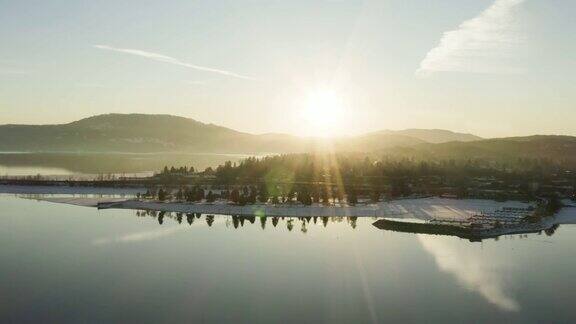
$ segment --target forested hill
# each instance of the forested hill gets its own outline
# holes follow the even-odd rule
[[[379,133],[384,134],[401,135],[422,140],[423,141],[429,143],[442,143],[456,141],[463,142],[467,142],[480,140],[483,138],[470,134],[462,133],[458,133],[446,130],[438,129],[407,129],[403,130],[398,130],[394,131],[390,130],[385,130]]]
[[[283,134],[266,134],[258,135],[241,132],[220,126],[199,122],[192,119],[168,115],[122,114],[109,114],[91,117],[67,124],[51,125],[0,125],[0,151],[38,152],[142,152],[239,153],[247,154],[304,152],[329,147],[325,139],[305,138]],[[338,138],[333,141],[333,147],[341,151],[356,151],[369,152],[398,147],[409,147],[420,144],[478,140],[476,136],[441,130],[412,129],[401,131],[380,131],[359,136]]]
[[[524,159],[537,159],[572,165],[576,165],[576,137],[570,136],[540,135],[535,136],[489,139],[470,142],[454,142],[435,144],[427,144],[392,148],[378,153],[390,154],[391,156],[411,158],[444,160],[451,159],[479,159],[495,161],[512,161]]]

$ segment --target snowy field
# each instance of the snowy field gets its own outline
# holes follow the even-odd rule
[[[410,218],[424,220],[464,220],[476,214],[492,214],[505,208],[527,208],[531,204],[517,201],[497,202],[492,200],[470,199],[423,198],[401,199],[374,204],[368,203],[361,203],[355,206],[324,206],[320,204],[314,204],[310,206],[295,204],[274,205],[270,204],[259,204],[243,206],[232,205],[224,201],[220,201],[213,203],[194,203],[172,202],[142,201],[126,198],[147,191],[143,188],[108,188],[86,187],[50,186],[24,186],[0,185],[0,194],[4,193],[34,196],[28,197],[52,202],[91,207],[97,207],[112,208],[154,210],[172,212],[252,216],[256,215],[298,217],[331,216],[381,217],[400,218]]]
[[[288,217],[329,216],[383,217],[398,218],[414,218],[423,220],[438,219],[463,220],[476,214],[492,212],[507,207],[528,208],[529,204],[515,201],[499,202],[488,200],[465,199],[461,200],[437,198],[404,199],[387,202],[381,202],[377,204],[361,204],[354,206],[324,206],[317,204],[306,206],[297,204],[291,205],[283,205],[259,204],[244,206],[231,205],[225,202],[207,203],[194,203],[162,202],[104,198],[89,198],[49,197],[40,199],[42,200],[59,203],[64,203],[92,207],[152,210],[172,212],[233,215],[284,216]]]
[[[84,197],[70,197],[72,196],[61,197],[61,195],[55,195],[50,197],[34,198],[42,201],[46,201],[50,202],[67,204],[72,205],[88,207],[97,207],[99,202],[104,201],[108,203],[125,202],[127,198],[120,198],[108,197],[104,198]]]
[[[22,185],[24,186],[12,185],[0,185],[0,194],[25,194],[36,195],[34,194],[43,195],[125,195],[134,196],[138,193],[145,193],[147,189],[141,188],[120,188],[98,187],[81,187],[59,186],[30,186]]]

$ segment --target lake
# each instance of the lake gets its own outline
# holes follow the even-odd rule
[[[420,322],[571,322],[575,319],[576,225],[562,225],[553,232],[507,236],[475,243],[453,237],[403,233],[380,230],[373,225],[374,218],[286,219],[233,219],[227,216],[205,216],[193,217],[128,210],[103,210],[24,199],[9,195],[0,195],[0,292],[0,322],[173,322],[239,323],[304,322],[370,323],[387,321]]]
[[[227,161],[238,162],[249,155],[230,154],[172,153],[155,153],[151,154],[139,153],[26,153],[0,152],[0,176],[33,176],[37,175],[67,177],[73,176],[84,177],[100,174],[135,175],[149,176],[154,172],[161,171],[164,166],[192,166],[200,171],[208,167],[215,167]]]

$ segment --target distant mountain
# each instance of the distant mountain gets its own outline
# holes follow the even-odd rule
[[[303,152],[330,147],[343,151],[373,151],[402,146],[407,147],[427,143],[439,143],[453,141],[468,141],[480,139],[473,135],[456,133],[442,130],[411,129],[413,130],[376,132],[358,136],[336,138],[329,144],[327,139],[305,138],[283,134],[272,134],[254,135],[215,125],[202,123],[192,119],[168,115],[124,114],[107,114],[87,118],[67,124],[53,125],[0,125],[0,151],[55,152],[187,152],[214,153],[280,153]]]
[[[128,115],[114,114],[91,117],[67,124],[59,125],[10,125],[0,126],[0,137],[9,140],[0,142],[0,151],[112,151],[135,152],[151,152],[188,150],[199,151],[216,145],[225,146],[228,139],[235,138],[240,141],[253,135],[234,131],[230,129],[209,124],[205,124],[189,119],[166,115],[152,115],[132,114]],[[227,143],[230,148],[232,143]]]
[[[462,142],[466,142],[482,140],[482,138],[471,134],[453,132],[451,131],[439,129],[408,129],[404,130],[399,130],[397,131],[387,130],[380,132],[383,133],[401,135],[407,136],[413,138],[419,139],[425,142],[432,143],[441,143],[457,141]]]
[[[516,160],[520,158],[542,159],[571,164],[576,166],[576,137],[568,136],[544,135],[536,135],[534,136],[488,139],[470,142],[451,142],[435,144],[424,144],[400,147],[395,147],[387,150],[387,153],[398,156],[439,159],[483,159],[495,161]]]

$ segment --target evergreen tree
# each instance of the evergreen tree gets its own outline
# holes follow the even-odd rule
[[[264,203],[268,202],[269,196],[266,184],[261,184],[258,193],[258,198],[259,202]]]
[[[327,190],[323,190],[322,193],[322,201],[323,205],[328,205],[330,204],[328,192]]]
[[[194,193],[190,188],[186,187],[184,191],[184,195],[185,199],[187,202],[191,202],[194,201]]]
[[[196,188],[195,186],[195,201],[201,201],[205,198],[205,194],[204,189],[197,186]]]
[[[163,201],[165,201],[167,198],[167,192],[163,189],[161,187],[158,191],[158,200]]]
[[[230,193],[229,200],[236,204],[238,204],[240,201],[240,194],[239,190],[235,188]]]
[[[376,203],[380,201],[380,195],[381,195],[379,190],[377,189],[373,189],[375,190],[372,190],[370,198],[373,203]]]
[[[182,188],[180,188],[177,193],[176,195],[176,199],[177,201],[181,201],[184,200],[184,192]]]
[[[255,204],[256,202],[256,196],[257,198],[256,190],[251,190],[249,196],[247,198],[247,202],[251,204]]]
[[[354,189],[350,189],[348,193],[347,200],[348,200],[348,204],[353,205],[357,204],[358,202],[358,198]]]
[[[320,203],[320,194],[319,190],[315,188],[312,195],[312,201],[315,203]]]

